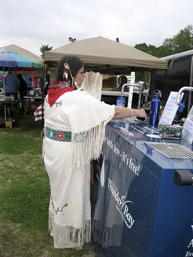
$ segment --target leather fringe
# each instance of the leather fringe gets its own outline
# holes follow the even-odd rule
[[[49,229],[50,233],[53,238],[54,242],[54,247],[57,248],[73,248],[78,250],[82,248],[85,243],[87,243],[91,242],[91,221],[87,220],[82,228],[76,228],[72,226],[59,225],[54,222],[54,216],[50,211],[49,213]]]
[[[100,244],[103,248],[107,248],[111,246],[119,246],[121,245],[123,229],[123,224],[116,224],[111,227],[105,227],[101,222],[97,220],[93,220],[92,225],[92,234],[94,242],[96,242]]]
[[[75,167],[79,167],[84,166],[89,164],[91,160],[99,158],[101,153],[103,143],[105,135],[105,128],[106,124],[110,121],[112,117],[109,117],[109,119],[100,123],[98,126],[94,127],[89,130],[88,131],[75,134],[72,134],[72,166]]]

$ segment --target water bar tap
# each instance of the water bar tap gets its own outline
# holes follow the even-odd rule
[[[162,96],[162,94],[160,90],[155,89],[154,92],[154,94],[159,95],[160,99]]]
[[[128,83],[124,83],[126,84],[123,84],[121,92],[122,95],[124,93],[125,87],[128,87],[135,86]]]
[[[182,93],[185,91],[193,91],[193,87],[182,87],[179,91],[177,96],[177,100],[176,101],[178,105],[179,105],[182,99]]]
[[[121,94],[125,93],[124,92],[125,87],[129,87],[130,88],[129,91],[128,102],[127,107],[130,108],[132,107],[133,91],[134,87],[135,86],[127,83],[123,85],[122,88]]]

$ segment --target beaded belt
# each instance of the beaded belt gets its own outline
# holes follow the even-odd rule
[[[67,131],[60,131],[51,129],[47,127],[45,127],[45,136],[53,140],[58,141],[67,142],[71,142],[71,132]]]

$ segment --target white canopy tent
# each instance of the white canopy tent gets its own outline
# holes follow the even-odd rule
[[[106,38],[99,36],[100,37],[91,38],[73,42],[50,51],[46,51],[44,54],[45,61],[58,62],[62,56],[67,55],[75,55],[81,58],[85,65],[86,70],[98,71],[102,73],[113,74],[127,74],[132,71],[150,71],[156,69],[167,69],[167,62],[134,48],[129,46]]]
[[[40,57],[36,55],[30,51],[26,49],[20,47],[14,44],[13,44],[5,46],[1,47],[0,46],[0,50],[2,49],[6,49],[6,50],[20,54],[36,61],[42,64],[42,68],[43,66],[44,60]],[[44,75],[43,70],[43,69],[25,70],[22,69],[22,70],[15,71],[15,74],[19,73],[24,76],[37,77],[42,77]]]
[[[9,51],[15,52],[16,53],[21,54],[25,56],[34,60],[43,64],[44,60],[40,57],[36,55],[28,50],[20,47],[14,44],[10,44],[12,45],[9,45],[1,47],[0,48],[1,49],[3,48]]]

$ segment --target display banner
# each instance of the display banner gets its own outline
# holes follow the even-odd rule
[[[178,92],[175,92],[171,91],[167,101],[162,115],[159,122],[159,125],[172,125],[174,118],[179,107],[179,105],[177,103],[177,98]]]
[[[137,192],[138,192],[140,180],[139,179],[142,168],[140,156],[139,155],[137,160],[132,153],[132,148],[123,138],[119,136],[111,129],[107,125],[105,141],[103,147],[103,153],[97,164],[96,173],[98,181],[96,184],[94,199],[95,203],[93,219],[93,237],[94,241],[100,244],[103,248],[107,248],[111,247],[110,257],[112,253],[112,247],[114,247],[113,251],[117,252],[117,256],[128,256],[122,251],[126,251],[127,247],[130,247],[128,243],[128,235],[134,238],[136,234],[140,235],[141,232],[147,229],[142,223],[146,220],[146,224],[149,224],[148,230],[151,230],[150,220],[153,216],[152,214],[153,202],[149,201],[150,206],[148,212],[146,208],[143,209],[148,213],[151,212],[151,218],[143,216],[143,220],[139,220],[142,213],[135,214],[139,210],[138,206],[140,206],[144,196],[140,196]],[[146,244],[148,246],[150,242],[148,243],[149,235],[146,236],[148,237],[139,244]],[[130,194],[130,189],[134,183],[136,181],[132,191]],[[139,198],[138,203],[135,202],[135,197]],[[105,253],[105,256],[108,256],[108,249]],[[143,183],[141,183],[141,188],[143,188]],[[136,223],[136,219],[138,219],[137,224]]]
[[[182,138],[189,144],[193,144],[193,105],[187,117],[183,127],[182,134]]]

